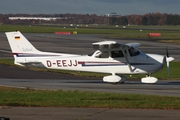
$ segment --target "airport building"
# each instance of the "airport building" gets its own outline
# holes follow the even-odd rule
[[[54,21],[58,19],[66,19],[63,17],[64,18],[60,17],[9,17],[9,20],[41,20],[50,21]]]

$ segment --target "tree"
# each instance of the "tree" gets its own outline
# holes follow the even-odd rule
[[[148,21],[148,19],[145,15],[142,19],[141,24],[143,25],[147,25]]]

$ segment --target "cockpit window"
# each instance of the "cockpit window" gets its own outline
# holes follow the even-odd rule
[[[89,53],[88,56],[92,56],[95,52],[96,51]]]
[[[140,54],[140,52],[136,49],[132,47],[129,49],[128,48],[130,56],[136,56]]]

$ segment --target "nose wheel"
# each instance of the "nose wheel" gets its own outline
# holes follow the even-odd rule
[[[143,83],[153,84],[157,82],[159,80],[157,78],[153,77],[150,76],[150,73],[149,73],[145,76],[147,77],[142,78],[141,81]]]

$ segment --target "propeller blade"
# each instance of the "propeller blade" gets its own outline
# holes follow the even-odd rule
[[[169,56],[168,48],[166,44],[166,56],[167,68],[168,76],[170,76],[170,67],[169,62],[173,61],[174,59],[174,58]]]
[[[166,57],[169,57],[169,54],[167,44],[166,47]]]

